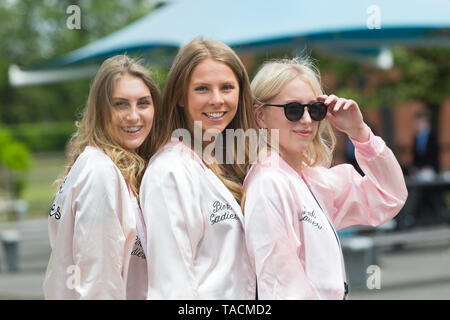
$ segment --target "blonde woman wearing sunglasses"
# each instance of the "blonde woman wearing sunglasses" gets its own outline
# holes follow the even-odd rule
[[[381,138],[374,135],[364,121],[357,102],[322,93],[319,73],[307,59],[292,59],[265,63],[256,75],[251,84],[254,101],[253,109],[256,121],[261,128],[266,128],[269,135],[276,128],[279,135],[279,148],[273,147],[267,157],[251,167],[244,183],[246,189],[245,220],[246,241],[251,261],[256,271],[258,294],[259,299],[342,299],[346,297],[347,288],[344,264],[337,230],[356,224],[377,226],[390,220],[400,211],[407,197],[407,191],[401,169],[394,155]],[[351,165],[346,164],[330,167],[335,143],[332,127],[347,134],[355,145],[357,162],[366,174],[363,178]]]

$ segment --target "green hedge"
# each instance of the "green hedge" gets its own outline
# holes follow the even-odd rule
[[[40,122],[38,123],[28,123],[8,126],[8,128],[16,140],[21,142],[24,144],[33,152],[64,151],[67,143],[72,134],[77,130],[74,122]]]

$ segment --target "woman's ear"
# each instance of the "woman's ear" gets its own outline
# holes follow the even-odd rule
[[[257,104],[255,104],[251,107],[253,107],[253,111],[255,119],[257,123],[260,128],[266,128],[264,120],[264,116],[263,107]]]

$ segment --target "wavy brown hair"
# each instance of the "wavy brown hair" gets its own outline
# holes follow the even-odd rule
[[[92,83],[84,112],[80,121],[76,123],[78,130],[70,139],[68,147],[68,160],[62,177],[64,178],[69,172],[77,158],[84,150],[88,146],[94,147],[104,152],[113,162],[117,166],[136,197],[138,197],[139,186],[147,163],[146,158],[149,148],[150,134],[139,148],[134,151],[130,151],[124,148],[111,138],[108,132],[107,127],[111,119],[111,111],[113,107],[112,98],[114,87],[118,79],[127,74],[141,79],[150,90],[152,102],[155,109],[160,107],[162,100],[161,94],[159,88],[151,77],[149,70],[136,61],[125,55],[117,55],[105,60],[99,69]],[[56,180],[59,183],[61,179]]]
[[[178,129],[187,129],[193,137],[192,126],[188,124],[184,109],[178,105],[180,101],[187,102],[187,90],[192,72],[197,65],[208,58],[226,64],[234,73],[239,84],[239,97],[238,108],[235,116],[222,133],[223,141],[225,141],[224,132],[228,129],[244,129],[257,128],[251,110],[252,100],[249,81],[246,69],[237,55],[229,46],[214,40],[197,39],[192,41],[179,51],[169,72],[163,96],[163,104],[161,108],[155,109],[155,119],[154,128],[151,137],[151,154],[156,153],[170,140],[173,132]],[[245,154],[246,160],[242,165],[235,161],[231,164],[205,163],[219,178],[230,191],[243,208],[245,193],[243,184],[249,165],[249,141],[244,141]],[[234,143],[234,156],[236,161],[237,150],[239,143]],[[227,154],[226,145],[224,144],[223,154]]]

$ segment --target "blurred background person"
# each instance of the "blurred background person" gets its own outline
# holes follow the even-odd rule
[[[414,138],[412,164],[409,171],[409,176],[415,181],[409,189],[410,195],[402,213],[398,215],[397,220],[399,229],[405,229],[422,225],[427,225],[436,224],[450,220],[447,207],[444,198],[444,194],[433,189],[428,188],[429,185],[433,186],[440,172],[439,153],[439,146],[437,136],[431,123],[430,114],[428,110],[421,110],[415,114],[414,119],[415,128],[416,132]]]
[[[440,170],[439,161],[439,147],[437,137],[431,125],[429,112],[425,111],[420,111],[415,116],[415,121],[416,133],[414,138],[413,159],[412,167],[410,172],[412,176],[420,180],[427,181],[433,181]]]

